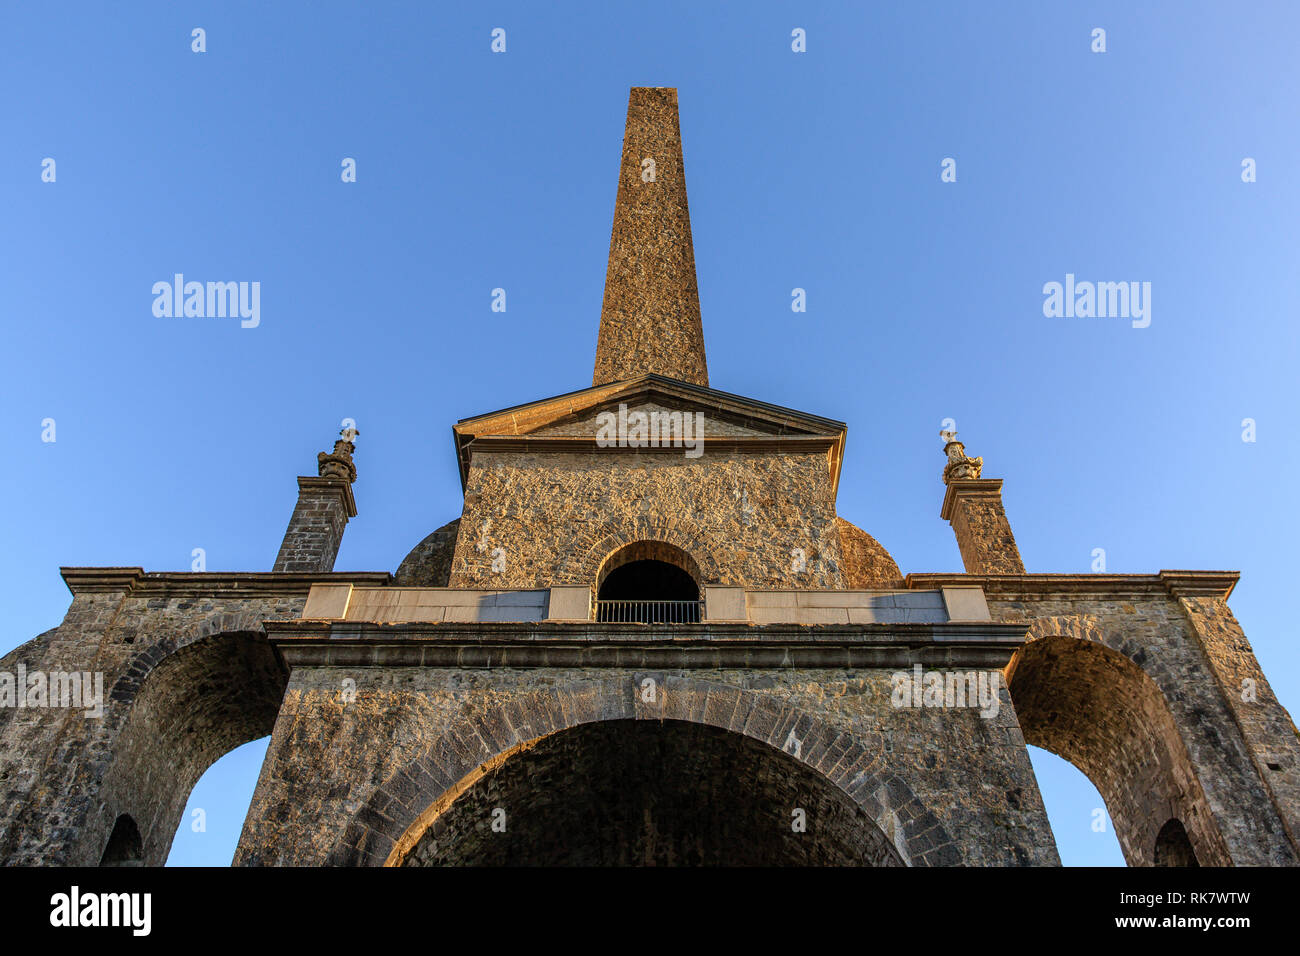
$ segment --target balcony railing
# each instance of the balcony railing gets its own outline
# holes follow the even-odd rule
[[[704,601],[621,600],[596,600],[596,621],[611,623],[682,624],[697,624],[702,621]]]

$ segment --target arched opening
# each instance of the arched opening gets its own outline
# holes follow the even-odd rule
[[[121,814],[116,819],[107,844],[100,859],[100,866],[143,866],[143,843],[140,831],[134,819],[128,814]]]
[[[1215,845],[1209,808],[1165,699],[1153,680],[1129,658],[1097,642],[1057,634],[1029,642],[1018,653],[1011,667],[1010,693],[1027,744],[1044,749],[1072,763],[1093,783],[1103,800],[1128,865],[1147,866],[1154,864],[1153,849],[1161,824],[1172,816],[1189,822],[1198,846]]]
[[[165,865],[171,867],[199,866],[222,867],[231,865],[237,849],[247,811],[253,797],[270,741],[268,736],[236,747],[218,759],[204,772],[191,790],[168,852]]]
[[[604,561],[598,577],[596,610],[598,622],[668,623],[700,623],[702,612],[699,568],[686,552],[662,542],[637,542],[618,550]]]
[[[1172,867],[1199,867],[1198,861],[1185,828],[1179,820],[1175,818],[1169,820],[1161,829],[1155,841],[1154,854],[1154,865]]]
[[[593,865],[597,866],[752,865],[904,865],[900,854],[877,825],[845,792],[808,766],[772,746],[720,728],[683,721],[623,720],[584,724],[523,745],[457,794],[430,821],[428,812],[421,817],[423,832],[410,834],[399,865]]]
[[[1121,867],[1126,865],[1124,855],[1102,797],[1093,784],[1077,766],[1055,754],[1032,745],[1026,747],[1062,865],[1068,867],[1090,866]]]
[[[128,707],[101,790],[106,805],[125,810],[137,821],[144,866],[163,865],[185,810],[188,796],[201,776],[216,760],[239,745],[271,734],[286,684],[286,674],[263,634],[243,631],[214,634],[182,647],[162,659],[144,679],[131,699],[122,703]]]

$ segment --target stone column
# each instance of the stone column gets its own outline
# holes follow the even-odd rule
[[[356,469],[352,461],[354,429],[344,429],[342,439],[336,442],[332,453],[318,455],[318,477],[298,477],[299,497],[274,565],[273,572],[300,572],[315,573],[332,571],[347,521],[357,514],[351,486],[356,478]]]
[[[963,444],[956,440],[956,432],[945,432],[945,450],[949,460],[943,474],[947,489],[940,516],[950,522],[957,540],[966,572],[973,574],[1024,574],[1025,568],[1003,506],[1001,493],[1002,479],[981,479],[982,459],[965,457]]]

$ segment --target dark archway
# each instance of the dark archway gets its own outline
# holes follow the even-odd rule
[[[680,549],[662,542],[641,541],[624,547],[608,557],[601,569],[597,582],[596,620],[603,622],[672,623],[699,623],[701,616],[701,587],[698,567],[690,556]]]
[[[122,814],[117,817],[106,847],[100,860],[100,866],[143,866],[143,841],[138,827],[134,819],[128,814]]]
[[[1156,840],[1154,850],[1154,865],[1173,867],[1199,867],[1199,863],[1185,828],[1179,820],[1175,818],[1170,820],[1161,828]]]
[[[845,792],[803,763],[769,745],[716,727],[682,721],[614,720],[580,725],[522,747],[456,796],[428,825],[399,863],[408,866],[451,865],[880,865],[903,866],[902,857],[877,825]]]
[[[699,589],[692,577],[677,566],[656,560],[637,560],[621,566],[609,574],[602,585],[598,595],[600,600],[640,600],[695,601],[699,600]]]

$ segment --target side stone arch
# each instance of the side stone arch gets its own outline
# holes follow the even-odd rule
[[[128,704],[134,700],[147,677],[161,663],[182,649],[209,638],[225,635],[246,635],[252,640],[260,640],[265,643],[265,630],[262,623],[269,618],[264,614],[249,610],[216,614],[198,621],[176,635],[168,635],[139,651],[131,658],[114,684],[108,698],[110,703]],[[115,707],[105,714],[108,726],[119,726],[128,712],[125,708]],[[273,653],[267,643],[267,650]]]
[[[912,865],[949,865],[960,862],[960,852],[941,821],[887,765],[884,741],[879,734],[843,732],[816,716],[770,695],[722,683],[672,675],[632,674],[622,677],[576,681],[500,699],[468,701],[431,749],[385,779],[352,818],[326,861],[332,865],[399,865],[433,822],[463,794],[510,759],[554,735],[586,725],[611,721],[679,721],[712,727],[764,744],[798,762],[843,794],[872,821],[899,861]],[[641,692],[646,680],[656,681],[656,702],[646,702]]]
[[[272,733],[287,682],[287,669],[265,637],[263,615],[252,609],[210,615],[174,636],[164,637],[133,656],[110,692],[99,737],[106,756],[98,789],[77,855],[89,863],[100,857],[117,819],[128,814],[138,825],[143,865],[163,865],[191,792],[201,775],[217,760],[236,747]]]
[[[1088,777],[1104,799],[1128,865],[1152,865],[1157,833],[1171,816],[1185,821],[1198,857],[1222,866],[1232,863],[1161,679],[1160,667],[1153,676],[1144,665],[1153,663],[1143,649],[1102,627],[1097,619],[1087,614],[1040,618],[1031,625],[1026,644],[1009,664],[1009,691],[1027,744],[1039,747],[1070,761]]]
[[[237,745],[271,733],[288,679],[284,663],[265,637],[263,621],[297,616],[306,596],[299,580],[279,589],[259,577],[246,581],[213,574],[211,591],[193,575],[142,579],[134,569],[111,569],[89,576],[74,568],[67,576],[75,598],[62,626],[21,647],[16,658],[33,670],[84,675],[102,708],[41,707],[17,711],[5,731],[0,766],[11,799],[0,819],[0,856],[17,865],[94,866],[105,857],[119,820],[129,817],[137,830],[142,865],[163,864],[193,784],[212,762]],[[40,779],[30,782],[13,774],[14,767],[42,766]]]

